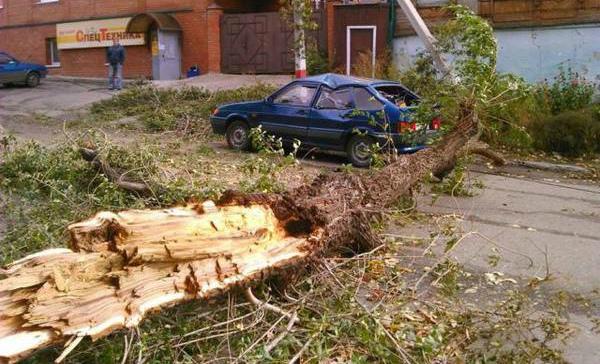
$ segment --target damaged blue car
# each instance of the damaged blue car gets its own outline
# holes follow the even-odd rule
[[[371,164],[373,147],[376,143],[381,147],[393,147],[400,153],[411,153],[424,148],[429,135],[440,128],[440,118],[435,118],[427,128],[419,128],[411,119],[415,106],[419,101],[419,96],[398,82],[360,78],[335,74],[325,74],[293,81],[263,100],[223,105],[214,111],[211,120],[213,131],[218,134],[225,135],[228,145],[236,150],[248,150],[251,146],[249,130],[259,126],[268,133],[282,138],[283,143],[291,143],[295,140],[300,141],[303,147],[344,153],[352,165],[359,167],[367,167]]]

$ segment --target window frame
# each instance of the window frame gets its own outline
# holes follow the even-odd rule
[[[51,61],[47,63],[46,67],[59,67],[61,66],[60,57],[60,51],[58,48],[57,38],[53,37],[45,39],[47,56],[47,61]],[[54,47],[51,45],[54,44]],[[50,52],[49,54],[47,53]],[[55,60],[57,59],[58,61]]]

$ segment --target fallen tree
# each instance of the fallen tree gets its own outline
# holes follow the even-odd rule
[[[478,114],[491,104],[511,97],[512,79],[498,78],[495,72],[495,43],[491,27],[464,8],[452,6],[453,11],[460,12],[453,38],[445,40],[441,45],[461,44],[457,71],[462,84],[449,87],[455,127],[433,147],[414,154],[395,157],[385,168],[365,174],[334,173],[319,176],[313,182],[286,193],[246,195],[234,192],[225,193],[219,201],[161,210],[126,211],[117,213],[103,212],[88,220],[69,226],[70,249],[57,249],[41,252],[12,263],[0,272],[4,277],[0,282],[0,363],[16,361],[43,347],[64,343],[65,349],[58,362],[87,335],[95,340],[122,328],[137,326],[147,313],[188,300],[210,298],[239,287],[250,287],[270,276],[302,272],[302,268],[319,256],[364,251],[380,243],[371,227],[372,221],[429,175],[444,176],[454,167],[458,157],[471,147],[476,154],[487,155],[481,146],[469,142],[480,134]],[[121,188],[143,193],[145,185],[131,186],[118,171],[103,161],[92,151],[82,151],[82,156]],[[247,290],[247,298],[256,304],[256,298]],[[472,27],[477,31],[465,32],[464,27]]]
[[[216,204],[209,202],[164,210],[135,210],[116,213],[102,212],[88,220],[69,226],[70,249],[53,249],[34,254],[11,264],[0,272],[6,277],[0,281],[0,361],[12,362],[23,358],[35,350],[60,343],[66,343],[65,355],[87,335],[95,340],[121,328],[137,326],[147,313],[188,300],[214,297],[236,287],[248,287],[272,275],[301,268],[316,257],[329,252],[342,250],[361,251],[379,242],[370,227],[373,218],[384,208],[394,203],[427,175],[444,173],[452,168],[463,147],[477,129],[477,117],[466,107],[460,122],[436,147],[412,155],[399,157],[385,168],[370,174],[332,174],[319,176],[313,183],[281,195],[226,193]]]

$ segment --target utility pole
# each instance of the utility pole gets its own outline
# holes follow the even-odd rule
[[[305,1],[301,0],[292,0],[293,12],[294,34],[295,71],[296,78],[303,78],[307,76],[306,46],[304,16],[305,10]]]
[[[430,53],[432,55],[435,67],[440,73],[445,75],[450,73],[450,69],[441,56],[435,47],[436,40],[418,12],[411,0],[397,0],[398,5],[399,4],[414,30],[415,30],[418,36],[423,42],[426,48]]]

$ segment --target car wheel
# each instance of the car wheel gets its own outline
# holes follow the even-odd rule
[[[26,81],[26,85],[33,88],[38,86],[40,82],[40,77],[37,73],[33,72],[27,75]]]
[[[371,137],[359,135],[354,135],[350,140],[347,145],[347,156],[350,162],[354,167],[361,168],[368,168],[371,164],[372,160],[372,156],[371,147],[376,143]]]
[[[230,148],[238,150],[249,150],[250,146],[249,127],[245,122],[241,121],[234,121],[228,126],[226,133],[226,139],[228,144]]]

